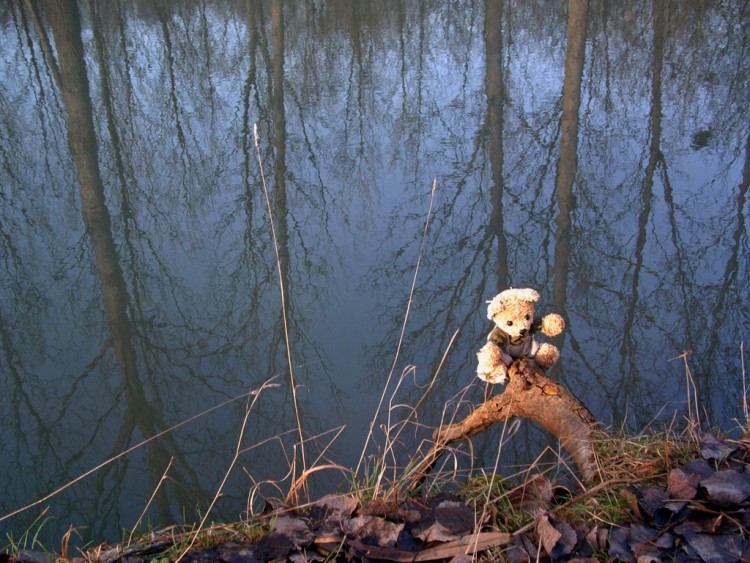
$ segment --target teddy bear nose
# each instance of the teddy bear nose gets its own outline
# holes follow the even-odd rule
[[[527,332],[527,329],[521,329],[520,331],[520,335],[523,336],[525,336]]]

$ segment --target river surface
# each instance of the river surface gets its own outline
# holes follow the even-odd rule
[[[730,428],[745,420],[744,390],[749,341],[750,7],[746,1],[685,2],[331,1],[232,1],[12,2],[0,6],[0,518],[43,498],[38,504],[0,522],[0,546],[29,528],[54,548],[71,525],[81,540],[118,540],[140,520],[140,530],[198,521],[221,489],[208,521],[238,519],[289,489],[290,475],[318,466],[307,481],[315,495],[336,490],[365,454],[359,477],[383,455],[389,468],[401,468],[442,417],[463,416],[487,391],[474,376],[475,354],[490,329],[485,302],[506,287],[535,287],[541,294],[537,312],[563,314],[568,329],[555,340],[562,357],[550,374],[564,382],[606,424],[638,431],[692,415]],[[554,463],[556,443],[524,421],[501,451],[502,472],[511,473],[541,455]],[[500,437],[500,427],[475,438],[475,465],[492,466]]]

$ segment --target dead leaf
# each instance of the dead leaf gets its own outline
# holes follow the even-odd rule
[[[285,557],[296,548],[290,538],[283,534],[276,532],[272,532],[260,538],[253,551],[253,557],[260,561],[268,561]]]
[[[527,513],[532,514],[546,511],[549,509],[553,499],[553,491],[552,484],[546,476],[540,474],[529,479],[521,486],[510,493],[508,499],[512,506]]]
[[[631,551],[629,542],[630,536],[630,532],[628,528],[620,527],[614,527],[609,535],[609,550],[608,554],[613,561],[622,561],[628,563],[635,563],[635,558]]]
[[[642,487],[637,491],[638,501],[638,505],[642,514],[646,516],[645,521],[656,521],[659,523],[664,523],[669,520],[672,514],[670,510],[665,509],[664,503],[670,499],[669,493],[663,489],[655,487]]]
[[[423,561],[429,561],[447,558],[466,553],[478,553],[493,547],[497,547],[509,543],[513,537],[512,534],[501,532],[483,532],[485,533],[470,534],[460,539],[435,546],[424,550],[414,556],[412,560],[416,562]]]
[[[691,548],[707,563],[723,563],[729,561],[736,561],[742,557],[743,549],[743,539],[738,535],[714,535],[699,533],[689,523],[675,528],[674,532],[682,536]]]
[[[472,509],[460,502],[449,500],[441,502],[423,522],[413,530],[413,535],[425,542],[439,541],[444,542],[456,540],[460,538],[473,530],[475,522],[475,515]]]
[[[347,544],[350,549],[349,554],[360,558],[365,557],[372,559],[409,563],[416,562],[441,560],[468,554],[478,553],[493,547],[507,544],[512,538],[511,534],[499,532],[489,532],[485,533],[472,534],[451,542],[443,543],[416,553],[411,552],[396,548],[389,548],[377,546],[368,546],[357,540],[353,540]]]
[[[573,550],[577,542],[577,536],[573,528],[567,522],[554,520],[547,514],[543,514],[537,522],[536,532],[539,538],[548,555],[554,560],[569,555]]]
[[[729,445],[722,441],[719,441],[716,437],[711,434],[705,434],[700,443],[700,449],[701,455],[704,459],[709,460],[723,461],[730,455],[736,451],[735,447]]]
[[[346,531],[367,545],[376,545],[382,547],[395,547],[399,536],[404,527],[404,523],[396,523],[390,522],[381,517],[366,516],[353,518],[345,522],[344,525]]]
[[[672,470],[668,476],[667,487],[669,494],[673,499],[688,500],[695,498],[702,476],[698,473],[685,471],[684,467],[679,467]]]
[[[646,520],[646,516],[641,510],[638,502],[638,498],[635,492],[634,487],[623,488],[620,492],[620,494],[625,500],[630,510],[634,513],[635,517],[641,520]]]
[[[599,526],[594,526],[585,537],[587,543],[592,547],[594,551],[603,551],[606,549],[609,533],[609,529]]]
[[[352,495],[330,494],[322,497],[314,504],[311,510],[311,514],[315,512],[315,518],[319,520],[330,519],[335,519],[341,521],[350,518],[357,507],[358,501]]]
[[[714,474],[701,481],[701,487],[706,489],[709,500],[718,504],[725,505],[736,505],[741,503],[750,496],[750,475],[732,470],[716,471]]]
[[[309,545],[312,541],[314,535],[305,521],[299,518],[285,516],[281,516],[276,520],[275,532],[287,536],[295,547],[303,547]]]

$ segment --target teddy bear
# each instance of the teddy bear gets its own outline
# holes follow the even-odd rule
[[[477,354],[478,363],[477,376],[482,380],[492,384],[508,382],[508,368],[514,359],[523,358],[530,358],[536,361],[542,369],[546,370],[553,366],[559,358],[559,349],[550,343],[539,343],[532,336],[538,332],[552,337],[559,334],[565,329],[565,322],[559,314],[552,313],[535,319],[535,304],[540,298],[539,293],[531,288],[511,288],[503,291],[488,302],[488,317],[496,325],[487,337],[487,342]]]

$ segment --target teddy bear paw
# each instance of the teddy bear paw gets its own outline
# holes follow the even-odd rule
[[[493,370],[489,372],[477,372],[477,375],[481,380],[491,384],[503,384],[507,383],[508,379],[507,369],[504,365],[500,365]]]
[[[551,344],[543,342],[534,358],[539,365],[546,371],[556,364],[560,355],[558,348]]]

